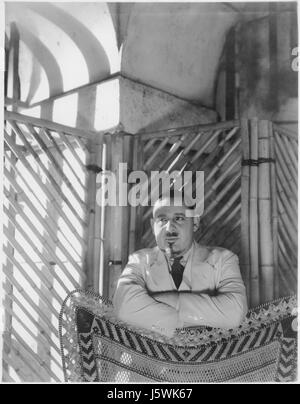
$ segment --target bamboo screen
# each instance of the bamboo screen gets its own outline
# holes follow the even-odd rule
[[[241,196],[241,138],[238,121],[233,121],[210,125],[204,125],[167,131],[144,135],[141,138],[137,153],[140,160],[135,163],[150,176],[150,172],[164,170],[170,174],[176,170],[180,172],[187,171],[204,171],[204,213],[201,219],[200,227],[196,235],[196,240],[203,244],[227,247],[239,255],[240,250]],[[155,243],[149,220],[151,216],[152,208],[150,206],[137,209],[137,221],[136,248],[152,247]]]
[[[298,135],[274,125],[274,130],[276,169],[276,177],[278,220],[278,258],[279,294],[282,296],[297,292],[297,266],[298,246],[297,242],[298,238],[297,224],[298,222],[297,202],[298,164]]]
[[[16,114],[7,112],[5,126],[4,199],[4,260],[3,264],[5,297],[3,301],[5,320],[3,359],[3,381],[63,381],[58,334],[58,318],[61,305],[68,292],[81,286],[85,278],[83,264],[86,247],[86,192],[87,182],[85,165],[88,157],[87,140],[83,137],[36,124]]]

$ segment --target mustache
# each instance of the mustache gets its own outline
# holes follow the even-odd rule
[[[178,233],[176,232],[166,232],[165,236],[166,238],[171,237],[177,237],[178,235]]]

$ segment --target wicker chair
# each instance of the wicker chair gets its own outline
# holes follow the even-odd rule
[[[284,298],[263,305],[249,311],[245,320],[241,326],[233,330],[212,329],[203,327],[178,330],[175,336],[170,339],[161,335],[133,327],[120,322],[114,317],[112,304],[97,294],[76,290],[67,297],[62,307],[60,318],[60,336],[63,367],[66,381],[81,382],[109,382],[120,383],[143,382],[169,383],[250,382],[290,382],[296,380],[297,358],[297,333],[296,300],[295,296]]]

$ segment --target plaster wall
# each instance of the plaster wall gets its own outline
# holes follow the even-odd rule
[[[182,98],[212,108],[214,104],[214,86],[219,59],[224,43],[227,31],[237,19],[237,13],[228,11],[227,7],[221,4],[181,3],[137,3],[131,13],[126,37],[123,45],[121,69],[125,76],[138,80]]]

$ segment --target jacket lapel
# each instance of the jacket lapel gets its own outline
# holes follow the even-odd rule
[[[170,290],[174,289],[174,285],[171,274],[170,276],[168,265],[165,257],[162,251],[156,246],[154,249],[153,259],[150,264],[150,268],[151,278],[153,282],[158,289],[159,290]]]
[[[205,262],[209,255],[209,250],[205,247],[200,246],[198,243],[194,242],[191,255],[187,263],[185,268],[183,277],[183,281],[180,286],[179,290],[192,290],[197,287],[199,280],[203,273],[204,266],[206,265]]]

